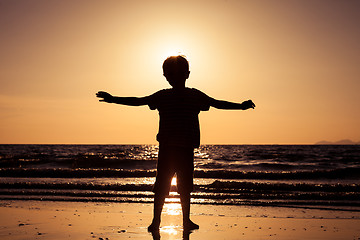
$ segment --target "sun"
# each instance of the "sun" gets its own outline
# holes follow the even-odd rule
[[[175,42],[173,39],[165,42],[161,40],[162,44],[158,44],[157,49],[157,54],[162,60],[163,61],[167,58],[171,56],[176,56],[181,55],[186,57],[187,59],[190,55],[190,53],[191,53],[189,44],[184,41],[181,41],[181,39],[177,39]]]
[[[163,60],[167,59],[168,57],[175,56],[179,56],[179,55],[187,57],[187,55],[184,51],[179,48],[168,48],[170,49],[165,49],[161,51],[160,55]]]

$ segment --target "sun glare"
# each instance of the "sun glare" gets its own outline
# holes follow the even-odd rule
[[[189,58],[189,47],[185,44],[180,42],[174,43],[169,43],[171,42],[167,43],[167,44],[159,46],[158,50],[158,54],[159,56],[162,60],[163,61],[167,58],[171,56],[183,55],[184,56],[187,58]]]
[[[175,56],[182,55],[186,56],[186,54],[179,50],[171,49],[169,50],[164,51],[163,56],[164,60],[165,59],[171,56]]]

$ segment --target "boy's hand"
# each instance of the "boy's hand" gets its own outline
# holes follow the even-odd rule
[[[248,101],[244,101],[242,104],[244,108],[244,110],[251,108],[255,109],[253,108],[255,108],[255,104],[251,101],[253,100],[246,100]]]
[[[100,98],[104,98],[99,100],[101,102],[103,102],[112,103],[113,101],[113,97],[112,95],[108,93],[103,91],[98,91],[100,92],[96,93],[96,97]]]

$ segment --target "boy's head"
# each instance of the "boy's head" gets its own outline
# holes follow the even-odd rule
[[[173,56],[169,57],[164,61],[163,66],[163,73],[170,85],[175,88],[180,88],[185,87],[185,82],[189,75],[190,74],[188,61],[187,61],[185,57],[180,55],[178,56]]]

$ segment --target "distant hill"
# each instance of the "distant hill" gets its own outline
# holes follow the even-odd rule
[[[360,142],[355,142],[351,140],[347,139],[343,139],[345,140],[335,141],[337,142],[324,141],[320,141],[314,144],[319,145],[360,145]]]

